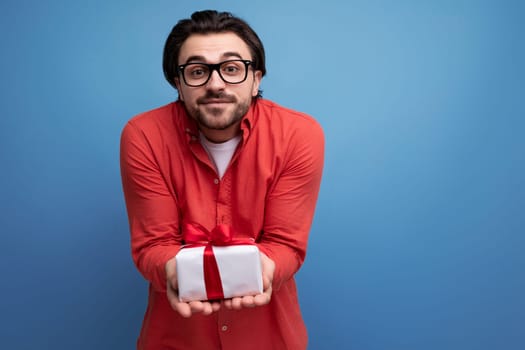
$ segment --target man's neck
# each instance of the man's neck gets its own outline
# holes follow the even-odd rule
[[[203,126],[199,124],[199,128],[202,134],[210,141],[214,143],[222,143],[227,141],[231,139],[240,134],[240,120],[238,122],[224,130],[210,129]]]

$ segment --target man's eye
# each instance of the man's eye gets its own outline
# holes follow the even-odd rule
[[[191,76],[196,78],[204,76],[207,73],[205,69],[201,67],[197,67],[199,68],[194,68],[190,70],[190,74]]]
[[[221,68],[222,72],[227,75],[238,75],[241,71],[241,67],[238,65],[231,63],[233,64],[229,64]]]

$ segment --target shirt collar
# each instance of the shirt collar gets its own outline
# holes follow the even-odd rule
[[[178,127],[182,132],[185,136],[188,142],[193,142],[198,141],[199,132],[197,123],[191,118],[189,116],[187,113],[183,101],[178,100],[173,103],[173,116]]]
[[[256,112],[258,99],[254,99],[251,104],[248,111],[241,121],[241,122],[240,126],[243,137],[243,142],[245,142],[249,136],[251,132],[252,131],[256,121]]]

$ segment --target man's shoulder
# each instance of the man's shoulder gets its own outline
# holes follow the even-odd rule
[[[260,99],[257,104],[258,105],[259,113],[262,122],[266,122],[270,124],[274,127],[295,128],[317,129],[321,130],[321,127],[318,121],[312,116],[306,113],[295,110],[281,105],[273,101],[265,99]]]
[[[271,149],[275,153],[277,158],[283,156],[284,161],[296,161],[309,163],[316,162],[317,166],[322,166],[322,162],[324,150],[324,132],[319,122],[308,114],[282,106],[272,101],[262,99],[258,101],[259,116],[254,127],[255,133],[259,138],[258,141]]]
[[[176,140],[180,134],[179,130],[182,130],[183,118],[179,118],[176,116],[181,116],[184,112],[180,102],[173,102],[163,106],[138,114],[130,118],[123,128],[122,134],[125,139],[147,138],[149,142],[160,141],[167,139]]]
[[[129,120],[127,124],[132,124],[138,127],[147,127],[153,125],[157,125],[165,122],[172,119],[173,116],[177,109],[177,102],[172,102],[167,104],[138,114],[134,116]]]

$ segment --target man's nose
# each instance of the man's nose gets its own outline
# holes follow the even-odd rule
[[[207,83],[206,86],[211,89],[222,89],[224,88],[226,83],[224,81],[217,70],[212,70],[210,78]]]

